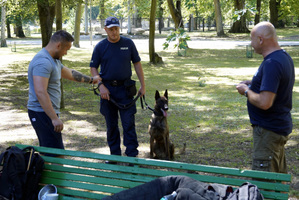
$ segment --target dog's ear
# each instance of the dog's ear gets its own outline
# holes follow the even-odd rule
[[[157,89],[155,95],[155,100],[159,99],[160,97],[159,91]]]
[[[166,88],[164,95],[164,98],[165,96],[167,100],[168,98],[168,92]]]

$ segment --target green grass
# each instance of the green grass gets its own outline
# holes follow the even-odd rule
[[[164,66],[154,66],[142,61],[146,83],[146,101],[152,108],[154,104],[154,95],[156,90],[163,94],[166,88],[169,94],[169,115],[168,119],[171,140],[175,145],[177,151],[183,147],[184,142],[187,146],[185,155],[175,157],[176,161],[247,169],[251,169],[252,137],[251,133],[252,129],[249,122],[246,104],[246,98],[237,93],[235,85],[241,81],[252,77],[262,60],[261,56],[254,54],[253,58],[246,58],[245,49],[223,50],[188,49],[186,57],[179,57],[176,52],[159,52],[165,62]],[[97,132],[105,131],[104,117],[99,114],[99,99],[91,90],[91,86],[63,80],[65,108],[62,112],[62,120],[68,123],[86,123],[86,129],[91,129],[92,133],[80,133],[76,126],[66,129],[66,148],[74,148],[80,150],[89,150],[94,148],[106,146],[105,137],[97,137]],[[297,73],[294,90],[292,115],[294,126],[291,138],[286,147],[289,172],[295,177],[299,178],[299,155],[298,151],[299,131],[299,77]],[[15,80],[3,80],[1,84],[7,90],[0,90],[0,102],[4,105],[10,102],[18,109],[26,110],[28,84],[26,77],[21,76]],[[89,64],[91,52],[84,49],[75,49],[69,51],[63,62],[65,66],[75,69],[89,75]],[[149,146],[149,135],[147,130],[152,112],[148,110],[141,110],[140,101],[137,101],[136,127],[140,146]],[[287,47],[286,49],[294,59],[295,66],[299,67],[299,49],[295,47]],[[16,71],[12,73],[26,73],[28,62],[22,62],[10,66]],[[19,54],[35,51],[39,48],[26,46]],[[294,190],[290,193],[294,196],[298,195],[298,191]],[[137,79],[135,73],[132,78]],[[146,51],[140,53],[147,55]],[[290,35],[295,34],[293,31]]]

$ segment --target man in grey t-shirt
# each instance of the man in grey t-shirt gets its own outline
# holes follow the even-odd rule
[[[63,66],[59,59],[63,56],[66,55],[71,46],[74,39],[68,32],[61,30],[53,34],[47,46],[37,53],[30,63],[28,70],[29,92],[29,98],[27,106],[28,110],[28,113],[31,123],[35,130],[41,146],[65,149],[64,148],[61,132],[63,129],[63,122],[59,119],[61,94],[61,78],[69,79],[70,80],[85,83],[95,83],[99,80],[99,76],[91,77],[81,74],[81,73]]]

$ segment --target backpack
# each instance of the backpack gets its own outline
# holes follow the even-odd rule
[[[252,184],[248,182],[244,183],[237,189],[228,197],[228,200],[263,200],[264,198],[262,194],[260,192],[257,186]]]
[[[39,190],[38,185],[44,165],[44,161],[38,153],[36,153],[33,147],[27,147],[22,150],[15,146],[11,146],[4,151],[0,156],[0,163],[3,166],[0,172],[0,196],[4,197],[10,200],[35,200],[38,198],[38,194]]]

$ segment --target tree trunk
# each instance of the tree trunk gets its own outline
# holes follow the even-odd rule
[[[133,10],[132,17],[132,27],[137,28],[138,27],[137,24],[137,17],[138,13],[137,9],[135,5],[135,0],[133,0],[132,4],[133,4],[132,12]]]
[[[61,0],[56,0],[56,31],[61,30],[62,30],[62,4]]]
[[[137,14],[136,20],[135,24],[136,22],[136,28],[141,28],[142,26],[142,18]],[[137,12],[138,14],[138,9]]]
[[[75,23],[74,38],[73,46],[77,47],[78,49],[80,46],[79,42],[80,40],[80,28],[82,11],[82,7],[81,3],[78,3],[77,5],[76,12]]]
[[[151,0],[151,7],[150,18],[150,22],[149,39],[149,55],[150,63],[156,64],[155,61],[154,57],[155,55],[155,47],[154,43],[155,37],[155,21],[156,7],[157,1],[155,0]]]
[[[195,21],[194,30],[198,30],[199,26],[200,26],[199,19],[199,13],[198,8],[199,7],[195,6]],[[194,3],[194,5],[197,5],[197,0],[195,0]]]
[[[270,12],[270,21],[277,29],[278,25],[278,13],[277,4],[276,0],[270,0],[269,6]]]
[[[40,24],[42,37],[42,47],[45,47],[48,43],[49,42],[52,35],[52,27],[54,19],[55,13],[55,4],[51,5],[50,5],[48,0],[37,0],[37,4],[39,13]]]
[[[275,27],[276,28],[280,28],[284,27],[284,25],[283,21],[279,20],[279,13],[281,0],[270,0],[269,6],[270,12],[270,21]]]
[[[240,19],[234,22],[233,25],[229,31],[231,33],[248,33],[250,32],[247,27],[246,24],[246,14],[245,14],[241,16]],[[234,7],[236,11],[244,9],[245,5],[245,0],[234,0]]]
[[[85,0],[85,2],[84,9],[85,7],[84,16],[85,16],[84,19],[85,23],[84,21],[85,24],[85,28],[84,26],[85,30],[85,33],[87,36],[88,32],[88,0]]]
[[[11,32],[10,27],[10,23],[9,19],[6,19],[7,35],[7,38],[11,38]]]
[[[156,14],[157,0],[151,0],[151,4],[150,21],[149,39],[149,53],[150,63],[155,64],[163,63],[162,59],[155,51],[154,40],[155,42],[155,18]]]
[[[16,37],[24,38],[25,36],[22,25],[22,19],[20,15],[19,15],[15,17],[16,25]]]
[[[167,0],[169,9],[173,20],[175,24],[175,28],[178,29],[179,27],[183,28],[184,27],[183,22],[181,11],[181,1],[179,0],[176,1],[176,6],[175,8],[173,0]]]
[[[101,27],[102,28],[104,28],[105,16],[105,0],[101,0],[100,3],[100,7],[99,12],[100,10],[99,16]]]
[[[1,9],[1,23],[2,21],[1,26],[1,47],[7,47],[6,39],[5,34],[5,28],[6,12],[6,7],[4,4]]]
[[[131,17],[132,16],[128,15],[127,30],[127,34],[132,35],[132,26]],[[131,13],[131,2],[132,1],[128,0],[128,13]]]
[[[164,10],[162,6],[163,2],[163,0],[159,0],[158,5],[159,5],[158,8],[159,9],[158,12],[159,26],[159,34],[163,33],[162,32],[163,27],[164,29],[163,14]]]
[[[217,35],[218,37],[225,36],[225,35],[222,23],[222,19],[221,8],[219,0],[214,0],[215,13],[216,27]]]
[[[257,13],[255,15],[255,24],[254,22],[255,25],[259,23],[260,22],[260,18],[261,4],[261,0],[256,0],[256,7]]]
[[[193,32],[194,28],[194,19],[193,14],[190,14],[189,17],[189,21],[188,28],[189,32]]]

